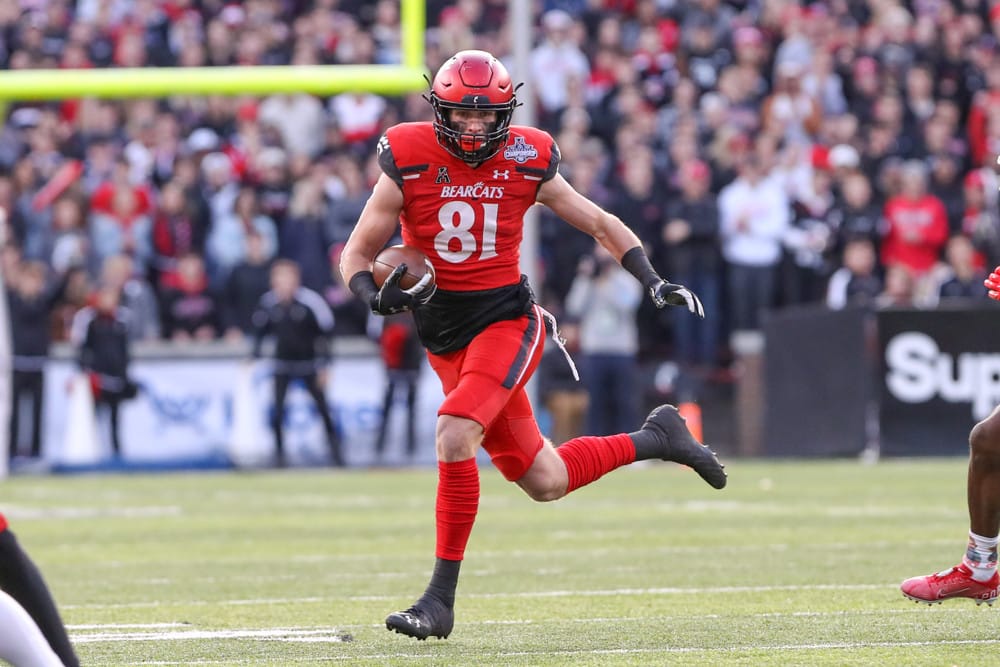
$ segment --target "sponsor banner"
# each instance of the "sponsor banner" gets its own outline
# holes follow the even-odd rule
[[[133,362],[130,375],[142,387],[137,397],[122,404],[119,418],[123,460],[150,463],[211,458],[233,453],[234,446],[246,455],[241,463],[268,462],[274,450],[270,420],[273,410],[271,371],[268,361],[249,363],[238,359],[203,358],[191,359],[138,359]],[[368,465],[374,462],[373,445],[380,423],[385,381],[384,367],[378,357],[347,357],[334,360],[325,394],[342,434],[345,457],[350,465]],[[71,386],[78,369],[71,360],[53,359],[46,365],[44,457],[53,462],[64,461],[76,447],[80,424],[70,424]],[[297,381],[288,390],[284,420],[286,447],[291,463],[324,463],[328,453],[321,421],[311,397]],[[420,375],[416,429],[419,452],[416,463],[434,462],[434,435],[437,409],[443,397],[437,376],[427,366]],[[390,416],[384,464],[407,462],[404,443],[405,396],[399,391]],[[99,458],[111,456],[107,415],[98,407]],[[233,439],[236,413],[244,415],[237,443]],[[253,405],[236,411],[233,398],[238,395]]]
[[[997,309],[984,307],[971,309],[909,310],[886,310],[878,313],[880,363],[880,434],[882,453],[888,455],[963,455],[967,453],[969,432],[974,424],[987,416],[1000,401],[1000,337],[996,336]]]

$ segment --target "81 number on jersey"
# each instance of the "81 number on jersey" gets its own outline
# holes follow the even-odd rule
[[[476,221],[476,209],[466,201],[453,200],[446,203],[439,209],[438,220],[442,230],[434,237],[434,246],[437,253],[442,259],[450,263],[460,263],[470,258],[477,250],[477,241],[472,231]],[[498,212],[498,203],[483,203],[483,234],[480,260],[488,259],[497,256],[496,243]],[[458,240],[460,245],[458,250],[450,250],[454,239]]]

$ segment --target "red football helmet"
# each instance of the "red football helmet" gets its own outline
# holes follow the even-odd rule
[[[515,89],[504,65],[492,55],[484,51],[466,50],[458,53],[441,66],[432,82],[429,100],[435,112],[434,126],[438,142],[448,152],[461,160],[472,163],[483,162],[497,153],[507,140],[511,118],[516,104]],[[454,109],[496,111],[496,122],[488,126],[485,134],[464,134],[452,126],[449,112]]]

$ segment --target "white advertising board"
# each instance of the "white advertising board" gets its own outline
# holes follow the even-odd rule
[[[123,403],[120,416],[121,460],[127,464],[230,459],[241,465],[268,464],[273,453],[273,437],[269,422],[273,409],[271,371],[267,360],[249,364],[239,359],[191,358],[187,359],[136,359],[130,373],[141,388],[137,398]],[[381,360],[375,357],[340,357],[331,364],[326,396],[342,435],[345,457],[349,465],[375,464],[373,446],[380,422],[385,375]],[[92,438],[80,438],[92,425],[78,423],[80,410],[74,411],[71,387],[78,370],[71,360],[51,360],[46,367],[43,455],[49,463],[72,465],[97,464],[111,457],[107,415],[98,409],[98,437],[95,452]],[[286,450],[292,464],[318,464],[326,461],[327,449],[321,422],[311,398],[299,383],[293,383],[286,398],[285,423]],[[433,463],[436,410],[444,398],[437,378],[426,364],[420,378],[417,415],[418,452],[415,463]],[[388,464],[410,462],[404,451],[405,397],[399,392],[391,412],[384,462]],[[235,397],[244,400],[237,408]]]

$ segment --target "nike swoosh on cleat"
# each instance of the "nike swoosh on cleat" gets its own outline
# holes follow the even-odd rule
[[[942,599],[948,596],[952,596],[961,594],[971,589],[967,587],[962,589],[950,591],[944,592],[946,591],[939,591],[938,595],[938,599]]]

